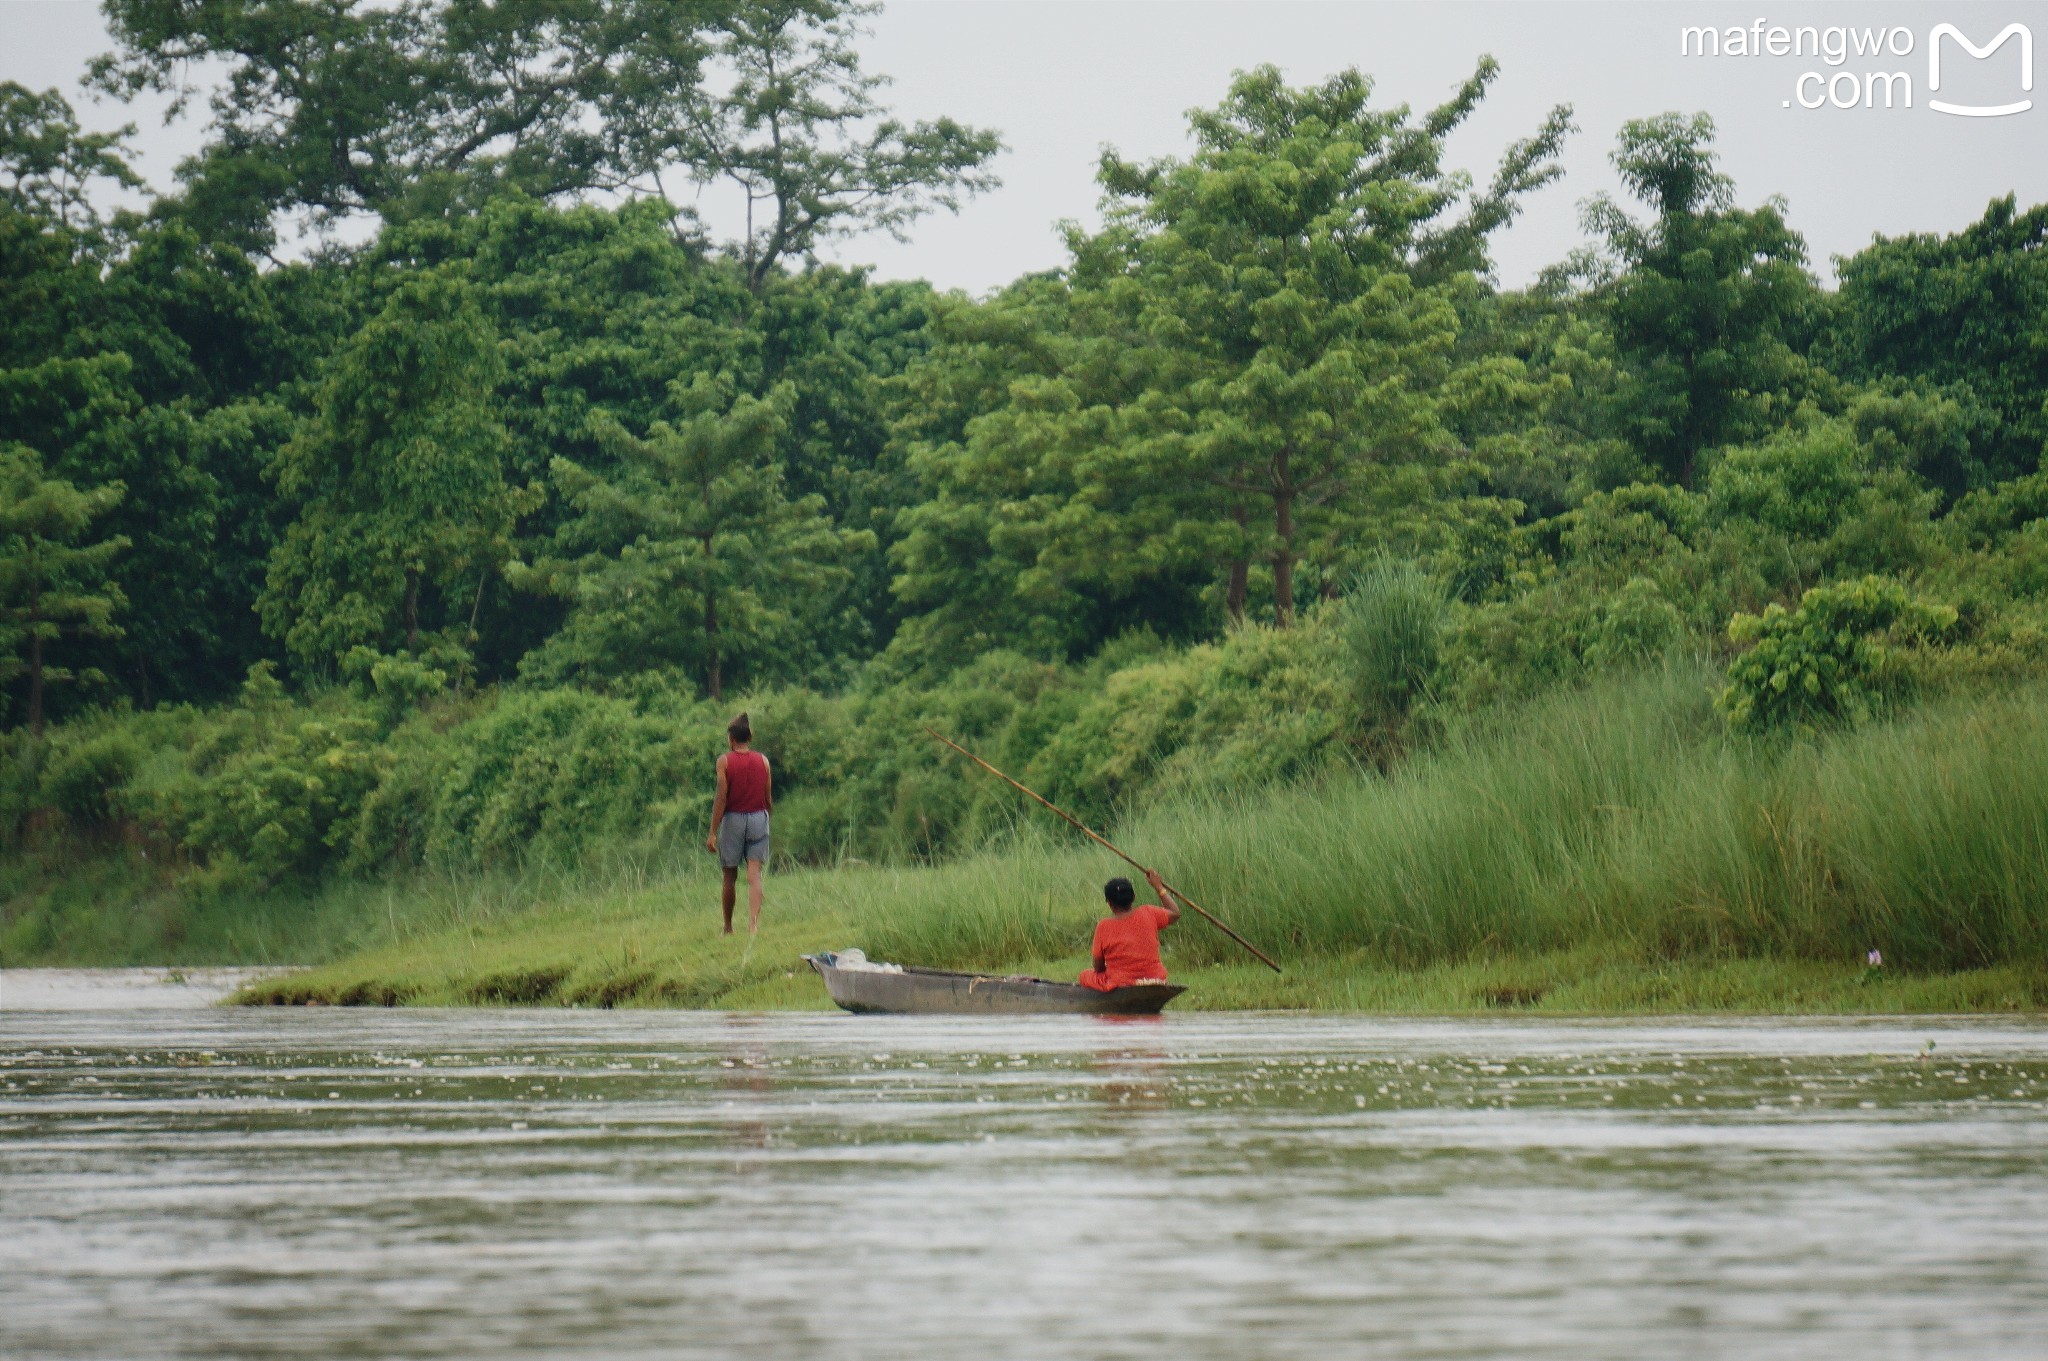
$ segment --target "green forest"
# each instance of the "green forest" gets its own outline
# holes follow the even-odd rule
[[[1445,145],[1488,97],[1491,57],[1435,108],[1387,105],[1357,70],[1308,85],[1250,68],[1188,115],[1185,156],[1099,160],[1101,229],[1061,223],[1066,263],[976,298],[819,261],[831,243],[948,211],[997,184],[1002,130],[898,118],[859,53],[865,7],[836,0],[561,0],[540,4],[104,0],[114,46],[89,72],[100,97],[174,94],[209,139],[144,206],[125,135],[84,132],[65,93],[0,85],[0,838],[0,963],[326,959],[405,938],[401,912],[533,912],[590,883],[710,920],[710,770],[731,714],[748,710],[778,778],[771,908],[810,895],[838,928],[929,963],[1061,960],[1082,945],[1100,865],[922,731],[929,724],[1136,846],[1286,959],[1420,967],[1600,947],[1638,959],[1832,961],[1928,971],[2040,966],[2048,912],[2048,207],[1998,199],[1956,234],[1879,237],[1826,273],[1789,222],[1798,204],[1723,174],[1704,113],[1584,129],[1560,106],[1486,167],[1451,165]],[[1501,286],[1490,245],[1523,211],[1579,214],[1585,246],[1521,289]],[[1557,184],[1567,138],[1610,141],[1618,198]],[[748,205],[731,238],[686,206],[701,185]],[[581,964],[540,985],[472,997],[542,1001]],[[1184,959],[1222,961],[1217,940],[1184,934]]]

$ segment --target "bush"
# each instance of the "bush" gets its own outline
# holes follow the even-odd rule
[[[1955,609],[1915,603],[1900,584],[1875,575],[1857,581],[1808,590],[1794,612],[1774,603],[1761,615],[1737,614],[1728,626],[1731,641],[1749,647],[1729,667],[1729,682],[1716,704],[1734,730],[1759,730],[1782,726],[1807,727],[1826,722],[1857,723],[1869,718],[1886,697],[1898,689],[1905,678],[1879,633],[1940,634],[1956,621]]]
[[[365,718],[343,717],[331,720],[312,719],[289,724],[275,737],[229,756],[210,774],[201,779],[185,811],[182,840],[189,849],[210,862],[230,857],[257,881],[269,882],[289,873],[312,874],[323,868],[348,839],[359,811],[390,765],[390,750],[376,741],[376,726]]]
[[[1801,430],[1791,430],[1760,444],[1730,449],[1718,460],[1709,477],[1709,505],[1719,522],[1742,522],[1796,540],[1823,540],[1831,533],[1866,482],[1866,461],[1845,424],[1831,422]]]
[[[120,814],[119,796],[145,760],[143,749],[130,733],[117,728],[77,740],[55,742],[41,776],[41,800],[61,812],[72,824],[88,826],[108,824]]]
[[[1666,599],[1656,583],[1641,577],[1632,579],[1605,604],[1586,654],[1589,665],[1599,667],[1617,664],[1639,664],[1664,655],[1679,639],[1683,626],[1678,610]]]

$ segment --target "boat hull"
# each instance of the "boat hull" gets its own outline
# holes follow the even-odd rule
[[[833,1001],[848,1012],[875,1014],[1054,1014],[1155,1015],[1185,988],[1171,983],[1142,984],[1106,991],[1021,976],[994,976],[906,967],[901,972],[834,968],[832,954],[802,956],[821,976]]]

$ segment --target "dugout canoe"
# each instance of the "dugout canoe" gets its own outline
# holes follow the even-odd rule
[[[801,956],[821,976],[833,1001],[848,1012],[900,1014],[1040,1014],[1155,1015],[1185,988],[1171,983],[1142,984],[1104,991],[1020,975],[994,976],[905,966],[899,971],[836,968],[834,952]]]

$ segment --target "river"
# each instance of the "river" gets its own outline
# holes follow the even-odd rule
[[[16,974],[0,987],[0,1353],[10,1357],[1519,1358],[2038,1357],[2048,1326],[2048,1023],[2010,1020],[1445,1020],[1181,1014],[1154,1021],[930,1019],[660,1012],[243,1010],[159,1005],[146,987],[102,1007]]]

